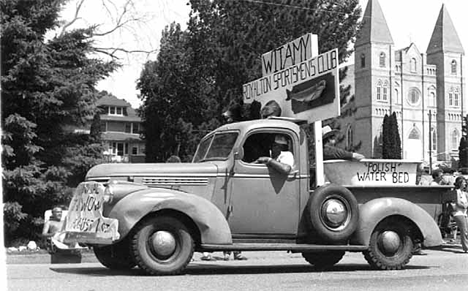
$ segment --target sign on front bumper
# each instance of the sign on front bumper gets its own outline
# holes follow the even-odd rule
[[[102,217],[103,209],[105,188],[103,184],[96,182],[84,182],[79,185],[75,191],[74,196],[70,204],[65,227],[66,234],[65,242],[74,242],[94,244],[109,244],[113,241],[119,239],[118,226],[118,219]]]

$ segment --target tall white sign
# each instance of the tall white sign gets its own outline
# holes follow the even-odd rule
[[[339,91],[338,60],[338,50],[334,49],[325,53],[284,68],[280,65],[281,70],[272,70],[271,74],[262,77],[249,83],[243,85],[243,97],[244,103],[250,103],[255,100],[261,103],[261,110],[266,109],[273,104],[281,109],[280,116],[290,117],[307,120],[310,123],[340,115]]]

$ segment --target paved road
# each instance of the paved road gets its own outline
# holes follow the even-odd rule
[[[243,290],[331,290],[335,291],[342,290],[422,290],[426,291],[441,290],[467,290],[468,284],[468,254],[462,254],[460,247],[451,247],[441,251],[429,250],[427,256],[415,256],[405,270],[397,271],[379,271],[371,270],[361,253],[347,253],[341,262],[328,271],[317,271],[303,260],[300,254],[290,254],[283,252],[243,253],[250,259],[246,261],[222,261],[204,262],[199,260],[200,255],[196,253],[195,260],[189,264],[186,274],[178,276],[156,277],[146,276],[137,268],[127,272],[117,272],[106,269],[98,263],[64,264],[53,264],[45,263],[27,264],[11,263],[7,265],[7,276],[8,290],[63,291],[71,290],[75,291],[122,290],[162,290],[166,291],[175,290]]]

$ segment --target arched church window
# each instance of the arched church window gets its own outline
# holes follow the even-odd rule
[[[435,91],[436,91],[434,86],[430,86],[432,87],[428,88],[428,105],[434,107],[438,104],[435,103],[437,103],[436,99],[436,95]]]
[[[456,60],[452,60],[451,65],[451,74],[456,75],[457,73],[457,64]]]
[[[393,97],[395,101],[395,104],[401,104],[400,88],[400,84],[397,82],[395,82],[394,85],[394,97]]]
[[[397,104],[401,104],[400,96],[399,95],[399,91],[398,89],[394,89],[394,93],[395,103]]]
[[[416,70],[417,66],[417,63],[415,58],[412,58],[410,62],[410,70],[412,73],[416,73],[417,69]]]
[[[382,98],[382,81],[379,79],[377,83],[377,97],[376,95],[377,100],[381,100]]]
[[[452,86],[449,90],[448,96],[448,100],[449,106],[454,106],[454,89]]]
[[[437,151],[437,135],[436,130],[433,126],[431,129],[431,139],[432,147],[432,151]]]
[[[454,95],[454,105],[455,107],[459,107],[460,103],[460,99],[459,101],[460,98],[459,89],[458,86],[455,90]]]
[[[386,56],[384,52],[382,52],[380,53],[379,62],[379,66],[381,67],[385,67],[386,61]]]
[[[384,83],[383,88],[383,101],[387,101],[388,99],[388,82],[387,79]]]
[[[457,129],[454,129],[451,135],[451,142],[452,150],[457,150],[459,145],[460,139],[460,135]]]
[[[364,68],[365,66],[365,54],[361,54],[360,58],[361,64],[361,68]]]

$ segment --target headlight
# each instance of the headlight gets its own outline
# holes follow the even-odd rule
[[[109,181],[109,182],[106,187],[104,193],[104,202],[106,203],[110,203],[113,201],[114,195],[114,184],[117,182],[113,181]]]

